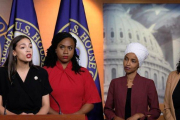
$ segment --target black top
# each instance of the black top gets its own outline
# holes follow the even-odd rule
[[[20,114],[23,112],[28,113],[32,113],[36,114],[40,109],[42,106],[42,96],[46,95],[52,92],[51,86],[50,86],[48,78],[48,74],[46,70],[40,67],[38,67],[34,66],[30,68],[26,77],[25,81],[23,82],[18,73],[12,76],[11,80],[12,82],[8,79],[8,73],[6,68],[4,67],[0,67],[0,95],[2,96],[3,104],[4,108],[6,105],[7,110],[8,110],[16,114]]]
[[[133,89],[129,88],[128,87],[126,100],[125,111],[125,120],[130,117],[131,117],[131,90]]]
[[[175,110],[176,120],[180,120],[180,81],[179,81],[175,89],[174,90],[172,98],[173,98],[173,102]]]

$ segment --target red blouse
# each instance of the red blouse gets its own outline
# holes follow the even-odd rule
[[[83,105],[87,103],[96,103],[101,102],[101,100],[97,89],[93,79],[91,75],[87,69],[85,68],[81,68],[82,71],[84,71],[84,72],[80,72],[80,74],[75,74],[75,72],[71,70],[72,68],[72,63],[70,62],[65,69],[64,69],[59,61],[57,61],[55,66],[52,69],[51,67],[47,68],[46,66],[44,67],[47,71],[49,75],[49,78],[50,84],[53,90],[52,94],[58,102],[60,104],[61,112],[65,114],[69,114],[74,113],[80,110]],[[59,110],[58,106],[57,105],[54,100],[50,97],[50,104],[51,108],[58,112]]]

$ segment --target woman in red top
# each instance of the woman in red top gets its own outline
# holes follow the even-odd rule
[[[86,114],[92,110],[94,106],[93,103],[101,102],[98,92],[92,77],[88,70],[85,68],[81,67],[78,63],[79,57],[76,52],[76,40],[71,34],[64,32],[63,33],[59,33],[55,35],[52,41],[52,44],[47,51],[47,55],[45,61],[45,66],[44,68],[48,71],[50,84],[53,90],[52,95],[56,99],[60,106],[60,109],[63,114]],[[49,113],[54,114],[58,114],[59,108],[55,101],[50,96],[50,108],[51,106]]]

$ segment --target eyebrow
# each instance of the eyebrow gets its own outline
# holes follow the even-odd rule
[[[23,45],[27,45],[24,43],[23,43],[18,46]],[[29,44],[30,45],[32,45],[31,41]]]
[[[60,44],[60,45],[65,46],[67,45]],[[69,45],[72,46],[74,45]],[[68,45],[68,47],[69,47],[69,46]]]
[[[129,57],[125,56],[125,58],[127,58],[131,60],[135,60],[137,60],[133,58],[131,59]]]

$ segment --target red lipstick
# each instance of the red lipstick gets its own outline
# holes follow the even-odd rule
[[[68,59],[68,56],[63,56],[63,59]]]
[[[27,58],[31,58],[32,55],[31,54],[27,54],[26,56]]]

